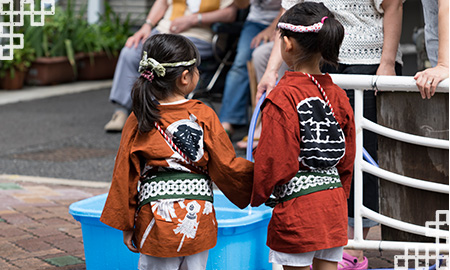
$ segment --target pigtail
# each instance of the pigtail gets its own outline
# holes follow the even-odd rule
[[[338,66],[339,57],[339,50],[343,40],[344,36],[344,28],[341,23],[337,21],[331,13],[330,13],[324,21],[322,28],[318,33],[318,45],[324,62],[333,66],[336,67]]]

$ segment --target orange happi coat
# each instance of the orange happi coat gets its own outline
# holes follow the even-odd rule
[[[176,199],[153,202],[145,205],[137,211],[138,201],[138,186],[141,174],[150,171],[173,170],[177,171],[199,173],[194,167],[186,164],[181,156],[173,150],[156,128],[144,134],[138,131],[138,122],[136,116],[132,113],[125,124],[115,164],[111,188],[100,220],[108,225],[121,230],[134,230],[134,242],[141,253],[158,257],[174,257],[192,255],[214,247],[216,243],[217,233],[217,223],[214,210],[210,202],[199,200]],[[233,147],[228,137],[214,111],[199,101],[187,100],[180,103],[159,105],[161,119],[158,124],[168,133],[178,136],[179,147],[194,161],[195,165],[205,168],[213,182],[233,203],[243,209],[249,204],[252,186],[253,164],[245,159],[236,157]]]

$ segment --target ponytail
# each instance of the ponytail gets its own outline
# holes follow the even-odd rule
[[[344,28],[341,23],[336,20],[334,15],[331,11],[327,9],[323,3],[308,2],[304,2],[295,5],[285,12],[281,17],[278,24],[281,36],[285,36],[294,38],[302,49],[295,61],[301,62],[309,58],[316,53],[320,53],[323,59],[323,61],[334,66],[338,65],[339,50],[344,37]]]
[[[336,67],[338,66],[339,57],[339,50],[344,37],[344,28],[341,23],[336,20],[334,16],[330,11],[331,16],[324,20],[322,28],[318,33],[318,46],[322,56],[324,62],[333,66]]]
[[[176,81],[186,69],[192,74],[200,63],[200,54],[194,44],[188,39],[180,35],[168,34],[156,34],[147,39],[143,46],[143,57],[140,63],[139,71],[141,74],[134,84],[131,92],[132,100],[132,109],[138,121],[138,130],[143,133],[151,131],[155,127],[155,123],[161,119],[158,100],[163,100],[175,94],[183,93],[177,88]]]
[[[154,127],[154,123],[160,119],[160,112],[158,108],[159,103],[153,94],[154,90],[151,82],[141,77],[136,80],[132,89],[132,110],[134,113],[138,120],[138,127],[139,131],[143,133],[151,131]]]

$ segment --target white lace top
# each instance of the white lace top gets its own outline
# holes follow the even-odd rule
[[[380,62],[383,43],[383,10],[381,6],[383,0],[360,0],[356,1],[352,0],[308,0],[314,2],[322,2],[329,10],[335,14],[336,18],[345,27],[345,36],[340,50],[339,59],[339,63],[346,64],[379,64]],[[282,0],[282,7],[287,10],[296,4],[305,0]],[[402,64],[401,53],[398,49],[396,57],[396,62]]]

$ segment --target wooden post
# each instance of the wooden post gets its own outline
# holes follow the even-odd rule
[[[377,98],[378,123],[389,128],[417,135],[449,140],[449,94],[438,93],[429,100],[423,100],[418,92],[382,92]],[[389,171],[418,179],[445,184],[449,185],[449,150],[436,149],[400,142],[378,135],[378,157],[380,167]],[[420,190],[400,185],[380,179],[380,213],[387,216],[418,225],[425,226],[425,221],[435,221],[435,211],[449,209],[449,195]],[[421,242],[435,242],[433,238],[423,237],[393,229],[382,225],[382,240],[416,241]]]

